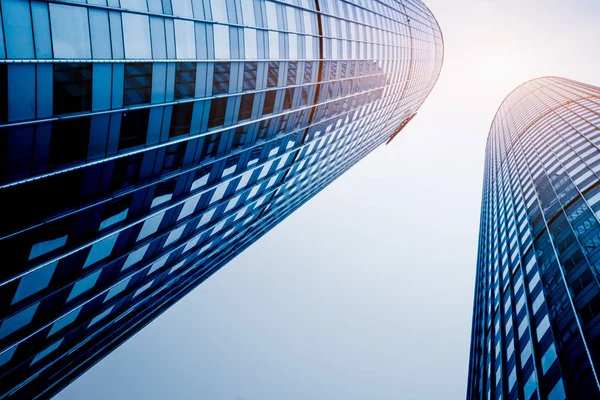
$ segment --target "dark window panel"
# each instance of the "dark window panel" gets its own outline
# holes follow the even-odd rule
[[[124,81],[124,97],[123,102],[125,106],[139,104],[150,103],[151,99],[152,79],[152,63],[130,63],[125,64]]]
[[[273,113],[274,109],[275,102],[276,96],[276,91],[270,91],[265,93],[265,100],[263,108],[263,115],[265,115]]]
[[[254,99],[254,94],[249,94],[241,96],[241,101],[238,119],[240,121],[248,119],[251,117]]]
[[[111,182],[111,190],[116,191],[128,188],[139,183],[139,180],[138,180],[143,159],[143,153],[138,153],[126,157],[120,158],[115,161],[110,161],[114,164]]]
[[[229,88],[230,72],[231,64],[227,62],[218,62],[214,64],[213,85],[213,95],[223,94],[227,94],[229,92]]]
[[[170,173],[181,168],[187,147],[187,142],[182,142],[170,145],[167,147],[165,156],[163,161],[163,165],[161,173],[166,174]]]
[[[55,121],[52,124],[52,133],[50,143],[50,151],[49,160],[51,166],[57,166],[85,160],[87,156],[90,130],[91,117],[83,117],[79,118],[74,118]]]
[[[293,97],[294,89],[290,88],[287,88],[285,91],[285,95],[284,99],[283,108],[285,110],[290,109],[292,106]]]
[[[122,113],[122,117],[119,140],[119,150],[121,150],[146,144],[146,139],[148,128],[150,109],[146,108],[145,109],[131,110]]]
[[[221,137],[221,132],[216,134],[212,134],[205,138],[202,153],[203,159],[213,157],[216,155]]]
[[[211,105],[208,124],[208,128],[211,128],[224,125],[225,113],[226,112],[228,97],[223,98],[216,98],[211,101]]]
[[[177,99],[192,98],[195,96],[196,78],[196,73],[197,63],[191,62],[178,62],[176,65],[176,70],[175,85],[174,98]]]
[[[4,123],[8,121],[8,64],[0,64],[0,123]]]
[[[195,103],[184,103],[175,105],[174,104],[171,119],[171,125],[170,130],[169,137],[176,137],[182,135],[188,134],[190,132],[190,128],[194,104]]]
[[[91,111],[92,97],[92,64],[78,63],[75,64],[61,63],[53,65],[53,111],[55,115],[88,111]]]

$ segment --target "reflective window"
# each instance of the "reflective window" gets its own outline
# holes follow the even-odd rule
[[[190,133],[190,128],[194,104],[195,103],[183,103],[181,104],[177,104],[173,106],[171,121],[171,125],[169,135],[171,138]]]
[[[126,63],[124,68],[124,95],[123,102],[125,106],[130,105],[146,103],[150,103],[151,99],[152,77],[152,63]]]
[[[64,338],[62,338],[56,342],[39,353],[35,356],[30,365],[33,365],[54,351],[59,347],[62,342]]]
[[[145,108],[144,109],[130,110],[122,113],[119,141],[119,151],[133,147],[141,146],[145,144],[148,130],[150,110],[151,109]]]
[[[213,95],[226,94],[229,92],[230,70],[231,64],[227,62],[219,62],[214,64],[213,85]]]
[[[90,322],[88,326],[89,329],[91,327],[103,319],[110,314],[110,313],[114,307],[115,306],[111,306],[100,314],[93,318]]]
[[[127,258],[121,270],[121,272],[125,271],[133,265],[137,263],[142,260],[148,249],[149,245],[149,244],[146,245],[130,253]]]
[[[93,288],[100,275],[101,271],[99,270],[94,273],[75,283],[67,300],[70,301],[74,299],[84,293]]]
[[[165,213],[163,212],[151,217],[144,221],[143,225],[137,239],[139,241],[155,233],[158,229],[163,218]]]
[[[118,238],[119,234],[116,233],[94,244],[91,248],[85,263],[84,264],[84,268],[85,268],[101,260],[102,260],[110,255]]]
[[[122,13],[123,41],[124,39],[125,54],[126,58],[133,59],[149,59],[152,57],[149,20],[148,16],[128,13]]]
[[[196,73],[197,63],[193,62],[178,62],[176,66],[175,87],[174,98],[177,99],[193,98],[195,96],[196,78]]]
[[[81,306],[61,318],[53,324],[51,329],[47,336],[50,336],[67,326],[74,322],[77,318],[81,310]]]
[[[111,289],[108,292],[103,302],[106,302],[119,294],[125,290],[128,284],[131,279],[131,277],[129,277],[115,286]]]
[[[67,240],[67,235],[54,239],[37,243],[33,245],[30,252],[29,259],[30,260],[34,259],[42,255],[46,254],[64,246]]]
[[[92,101],[92,64],[85,64],[81,63],[75,64],[63,63],[53,64],[53,99],[54,115],[61,114],[91,111]]]
[[[15,315],[4,320],[0,326],[0,340],[7,336],[29,324],[32,320],[39,305],[39,303],[37,303],[21,311]]]
[[[50,140],[50,151],[49,160],[51,166],[61,166],[69,163],[84,161],[87,157],[90,131],[91,117],[80,117],[69,119],[60,120],[52,122],[52,134]]]
[[[33,271],[22,277],[20,281],[14,297],[12,301],[12,305],[46,288],[50,282],[54,273],[58,261],[57,261]]]

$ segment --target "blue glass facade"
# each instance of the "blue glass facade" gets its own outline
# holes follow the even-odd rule
[[[562,78],[546,77],[525,83],[510,94],[498,110],[488,137],[485,167],[468,386],[467,399],[543,399],[554,400],[575,399],[600,399],[600,282],[600,88]]]
[[[0,398],[50,397],[173,304],[374,149],[389,139],[412,118],[434,85],[442,65],[443,46],[440,28],[429,10],[419,0],[70,0],[1,0],[0,9],[0,252],[4,254],[0,277]]]

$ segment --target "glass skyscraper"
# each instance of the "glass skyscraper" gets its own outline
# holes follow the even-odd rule
[[[484,180],[467,399],[580,399],[591,400],[600,398],[600,282],[600,88],[562,78],[546,77],[525,83],[510,94],[499,109],[490,129],[487,145]]]
[[[378,146],[393,138],[415,114],[437,81],[443,59],[443,43],[439,25],[420,0],[55,0],[1,0],[0,7],[0,270],[0,398],[45,398],[51,396],[176,302]]]

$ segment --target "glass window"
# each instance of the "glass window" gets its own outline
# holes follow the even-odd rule
[[[91,111],[92,101],[92,64],[76,63],[59,63],[53,65],[53,111],[55,115],[61,114]]]
[[[211,199],[210,204],[212,204],[217,201],[223,198],[224,195],[226,191],[229,182],[225,182],[216,187],[216,188]]]
[[[226,96],[222,98],[211,99],[211,105],[208,124],[208,128],[212,128],[223,125],[225,121],[225,113],[226,111],[228,98]]]
[[[152,79],[152,63],[126,63],[124,67],[124,95],[123,102],[125,106],[137,104],[150,103],[151,99]]]
[[[206,170],[201,169],[196,172],[196,174],[195,178],[196,178],[192,184],[190,191],[193,191],[207,184],[210,173],[205,171]]]
[[[151,217],[149,219],[145,220],[140,232],[136,241],[139,241],[153,234],[157,231],[164,216],[165,212],[161,213]]]
[[[564,391],[564,388],[562,379],[557,382],[557,383],[548,396],[548,400],[562,400],[566,399],[566,395]]]
[[[84,269],[91,265],[111,255],[111,253],[118,238],[119,234],[117,233],[106,238],[101,241],[94,244],[91,248],[85,263],[84,264]]]
[[[47,336],[50,336],[67,326],[74,322],[77,318],[82,308],[80,307],[70,312],[61,318],[53,324],[51,329]]]
[[[265,100],[263,108],[263,115],[265,115],[273,113],[275,104],[276,96],[276,92],[277,91],[273,90],[265,93]]]
[[[102,230],[119,223],[120,222],[124,221],[126,218],[128,213],[128,209],[125,209],[119,213],[108,218],[102,221],[100,225],[99,230]]]
[[[186,244],[182,252],[182,254],[184,254],[195,246],[196,246],[200,238],[200,235],[197,235],[197,236],[193,238],[189,241]]]
[[[52,135],[50,139],[50,153],[49,157],[51,166],[59,166],[85,160],[87,158],[89,138],[91,121],[91,117],[81,117],[77,118],[60,120],[52,122]]]
[[[252,114],[252,111],[254,99],[254,94],[247,94],[241,96],[241,101],[238,119],[240,121],[246,120],[250,118]]]
[[[279,62],[270,62],[269,64],[268,71],[267,84],[267,88],[271,88],[276,87],[278,86],[279,66]]]
[[[186,260],[182,261],[174,266],[173,266],[169,272],[169,274],[173,273],[174,272],[182,266],[184,265],[185,261]]]
[[[544,335],[548,330],[550,326],[548,315],[546,315],[538,325],[537,328],[537,336],[538,340],[541,340]]]
[[[192,214],[195,210],[200,198],[200,196],[196,196],[196,197],[189,199],[185,202],[177,220],[179,221],[180,220]]]
[[[230,70],[231,64],[228,62],[218,62],[214,64],[213,85],[213,95],[226,94],[229,92]]]
[[[22,277],[20,281],[14,297],[12,301],[12,305],[46,288],[50,282],[54,273],[58,261],[56,261],[43,267],[35,270]]]
[[[547,351],[545,353],[542,357],[542,365],[543,373],[546,374],[549,369],[553,364],[557,357],[557,354],[555,348],[553,344],[551,344]]]
[[[33,245],[30,252],[29,259],[30,260],[34,259],[42,255],[46,254],[62,247],[66,244],[67,239],[67,235],[54,239],[37,243]]]
[[[97,281],[99,276],[100,276],[101,270],[99,270],[81,280],[76,282],[68,297],[67,301],[70,301],[75,298],[86,292],[92,288],[93,288]]]
[[[165,265],[167,260],[169,256],[169,254],[167,254],[155,262],[154,262],[152,266],[147,273],[147,275],[149,275],[153,273],[155,271],[161,268]]]
[[[125,49],[125,54],[126,58],[135,59],[148,59],[152,58],[150,34],[149,16],[129,13],[121,13],[122,17],[123,36]]]
[[[14,346],[0,354],[0,366],[2,366],[11,360],[18,346]]]
[[[174,97],[176,99],[195,98],[196,75],[197,63],[193,62],[178,62],[176,65],[175,88]]]
[[[190,128],[191,124],[194,103],[185,103],[177,104],[173,106],[169,136],[171,138],[191,133],[190,132]]]
[[[150,109],[146,108],[143,109],[131,110],[123,112],[122,114],[119,139],[119,150],[122,150],[134,147],[145,145],[148,129],[150,113]]]
[[[256,62],[245,62],[244,65],[244,73],[243,90],[245,91],[252,90],[256,90],[257,74],[257,68],[258,66]]]
[[[62,338],[50,346],[43,350],[35,356],[30,365],[33,365],[39,361],[44,358],[49,354],[56,350],[60,345],[62,342],[64,338]]]
[[[4,123],[8,121],[8,64],[0,64],[0,122]]]
[[[170,233],[165,242],[163,247],[165,247],[174,242],[178,240],[181,236],[185,228],[185,225],[184,225],[170,232]]]
[[[55,58],[70,59],[78,59],[80,58],[87,59],[91,58],[90,31],[89,26],[88,11],[86,7],[82,7],[57,4],[49,4],[53,48]]]
[[[32,320],[39,305],[39,303],[37,303],[21,311],[17,314],[4,320],[0,326],[0,340],[29,324]]]
[[[137,297],[137,296],[145,291],[152,285],[153,281],[147,283],[136,291],[133,297],[133,298]]]
[[[114,306],[111,306],[111,307],[104,311],[103,312],[92,319],[89,324],[88,327],[89,328],[96,324],[96,323],[100,321],[110,314],[111,311],[113,310]]]
[[[204,213],[206,214],[203,214],[197,226],[197,229],[206,224],[211,220],[215,212],[215,210],[214,208]]]
[[[131,279],[131,277],[129,277],[115,286],[111,289],[108,292],[103,302],[106,302],[119,294],[125,290],[127,286]]]
[[[142,260],[148,250],[149,244],[148,244],[130,253],[127,258],[121,270],[121,272],[122,272],[129,268],[133,265],[137,263]]]

